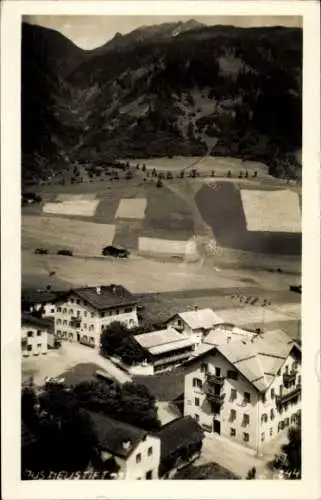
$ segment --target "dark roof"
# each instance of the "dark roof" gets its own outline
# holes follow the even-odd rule
[[[137,300],[127,289],[120,285],[108,285],[110,286],[91,287],[71,289],[69,293],[74,293],[89,304],[96,309],[102,310],[107,309],[111,307],[123,306],[128,305],[133,305],[137,304]],[[97,288],[100,288],[100,293],[97,292]]]
[[[26,447],[36,443],[37,442],[37,438],[36,437],[30,430],[22,420],[21,425],[21,447]]]
[[[156,435],[161,439],[161,460],[163,460],[171,454],[182,447],[192,439],[202,440],[204,436],[204,432],[198,423],[190,416],[186,416],[174,420],[163,426]]]
[[[138,445],[146,436],[147,432],[131,425],[114,419],[103,414],[87,411],[92,419],[100,447],[114,455],[124,458],[128,457]],[[127,442],[130,442],[130,446],[126,448],[122,445]]]
[[[54,319],[52,318],[40,318],[31,314],[23,313],[22,312],[21,320],[21,324],[24,325],[28,325],[36,327],[51,329],[55,328],[54,327]]]

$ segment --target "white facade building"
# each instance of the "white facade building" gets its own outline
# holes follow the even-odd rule
[[[72,342],[77,342],[98,348],[100,347],[100,336],[104,329],[112,322],[119,322],[130,328],[138,327],[137,306],[137,302],[130,292],[121,286],[117,285],[74,289],[59,297],[55,304],[56,308],[55,317],[55,331],[58,338]]]
[[[21,339],[22,355],[25,357],[35,356],[47,354],[48,349],[48,345],[52,345],[53,338],[52,331],[52,327],[51,323],[41,318],[38,318],[31,315],[23,314],[21,324]]]
[[[199,344],[215,325],[223,323],[223,320],[211,309],[201,309],[195,308],[194,310],[178,313],[168,320],[167,326],[175,328],[178,331],[191,337],[196,344]]]
[[[91,418],[97,435],[102,460],[106,461],[113,458],[119,468],[116,479],[133,480],[146,480],[158,479],[158,472],[160,460],[161,448],[160,438],[152,435],[143,430],[126,423],[115,420],[105,415],[89,412]]]
[[[301,348],[282,331],[276,330],[241,340],[233,340],[219,345],[203,344],[200,353],[187,363],[188,372],[185,378],[184,415],[192,415],[206,431],[223,435],[256,450],[260,454],[262,444],[276,436],[278,432],[294,423],[301,408]]]

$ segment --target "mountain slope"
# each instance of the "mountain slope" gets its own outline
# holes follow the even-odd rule
[[[48,82],[49,94],[42,97],[46,109],[52,112],[46,124],[46,134],[39,133],[39,141],[47,151],[46,136],[52,137],[54,129],[58,150],[71,162],[78,158],[96,161],[119,157],[141,157],[183,155],[224,155],[260,160],[270,164],[272,173],[281,174],[275,159],[286,159],[286,173],[295,173],[297,168],[292,153],[301,148],[302,62],[302,30],[278,27],[243,29],[223,26],[207,27],[191,23],[178,23],[140,28],[127,35],[116,37],[99,49],[83,54],[74,54],[61,62],[63,69],[55,72],[59,75],[59,87]],[[42,58],[43,49],[34,46],[32,50],[37,71],[41,71],[41,78],[46,80],[51,73],[47,60]],[[50,103],[53,98],[55,104],[52,108]]]

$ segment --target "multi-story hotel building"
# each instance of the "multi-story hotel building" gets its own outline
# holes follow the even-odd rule
[[[130,292],[120,285],[111,285],[107,286],[82,288],[73,289],[58,297],[55,302],[55,333],[59,339],[82,343],[96,348],[100,348],[100,337],[103,330],[111,323],[116,321],[125,324],[129,329],[138,326],[137,307],[137,301]]]
[[[295,422],[301,407],[301,348],[281,330],[277,330],[238,340],[232,339],[219,345],[215,344],[215,334],[211,335],[198,353],[193,358],[186,362],[187,374],[185,378],[184,414],[193,416],[206,431],[223,435],[254,449],[259,455],[263,443],[275,437],[277,433]]]

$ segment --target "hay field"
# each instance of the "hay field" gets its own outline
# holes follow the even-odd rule
[[[196,205],[203,220],[212,230],[213,235],[219,246],[224,248],[264,254],[287,255],[301,255],[301,234],[297,232],[268,231],[264,230],[258,231],[248,231],[242,202],[241,191],[238,185],[228,182],[223,182],[217,181],[215,190],[207,185],[203,185],[194,198]],[[270,214],[266,214],[257,208],[256,218],[270,217]],[[265,190],[261,192],[268,195],[273,192]],[[291,197],[292,193],[289,191]]]
[[[171,240],[179,240],[188,241],[194,234],[194,219],[192,209],[188,202],[180,196],[172,191],[165,185],[160,189],[153,185],[148,191],[148,198],[142,230],[141,237],[166,239]]]
[[[145,212],[147,205],[147,198],[122,198],[119,203],[117,211],[115,215],[116,218],[135,219],[143,219],[145,216]]]
[[[74,201],[85,200],[90,201],[96,199],[96,194],[94,193],[83,193],[79,194],[71,193],[61,193],[56,196],[55,201],[59,202],[70,201]]]
[[[155,253],[166,255],[189,256],[193,256],[197,254],[197,252],[195,240],[181,241],[169,240],[156,238],[152,238],[140,237],[139,240],[138,247],[140,252]]]
[[[229,309],[215,310],[216,313],[226,322],[230,322],[241,326],[261,323],[286,322],[290,320],[300,320],[301,309],[300,304],[296,305],[291,304],[291,313],[287,312],[287,305],[285,304],[276,309],[275,307],[269,308],[257,307],[253,306]]]
[[[244,213],[245,213],[247,231],[287,232],[285,233],[301,233],[301,219],[299,199],[298,193],[288,190],[271,191],[251,190],[241,189],[241,195]]]
[[[103,246],[114,243],[115,225],[105,225],[73,220],[66,218],[52,217],[22,216],[22,248],[33,249],[37,247],[43,247],[54,250],[61,249],[68,249],[73,251],[75,255],[100,256]]]
[[[45,203],[43,207],[43,213],[47,214],[66,215],[74,216],[91,217],[95,214],[97,207],[99,203],[99,200],[86,200],[81,199],[75,200],[62,201],[51,203]]]

